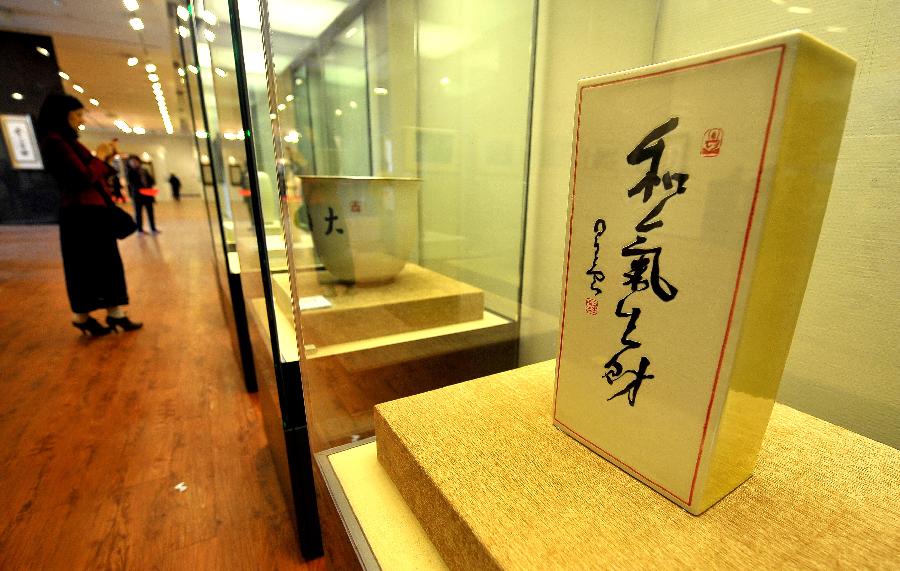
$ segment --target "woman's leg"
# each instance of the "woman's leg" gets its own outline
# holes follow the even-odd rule
[[[143,327],[143,323],[139,322],[135,322],[128,318],[121,306],[112,306],[107,308],[107,316],[106,320],[107,324],[115,333],[120,329],[127,332],[137,330]]]
[[[149,221],[151,231],[158,232],[155,222],[153,201],[149,201],[146,205]]]
[[[138,232],[143,232],[143,215],[142,217],[143,204],[141,200],[136,198],[134,201],[135,213],[135,219]]]
[[[126,316],[126,314],[122,306],[111,306],[106,308],[107,313],[107,317],[122,318]]]

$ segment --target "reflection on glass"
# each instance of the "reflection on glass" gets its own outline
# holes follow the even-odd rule
[[[283,188],[281,205],[291,238],[292,270],[272,278],[284,314],[296,313],[302,347],[300,354],[311,446],[316,452],[372,433],[372,407],[377,403],[516,367],[531,62],[533,4],[510,0],[493,3],[426,1],[328,2],[336,11],[313,26],[290,20],[288,15],[317,12],[322,4],[293,0],[268,2],[270,30],[243,21],[245,36],[262,33],[271,44],[269,93],[260,78],[258,93],[249,93],[258,132],[272,127],[272,137],[256,136],[257,145],[275,146],[276,155],[260,163],[261,183]]]
[[[303,410],[313,453],[373,434],[372,408],[378,403],[516,367],[518,355],[519,302],[534,5],[519,1],[374,0],[370,2],[291,0],[239,0],[240,38],[233,38],[227,0],[208,0],[202,4],[217,16],[216,24],[200,23],[197,40],[202,56],[197,63],[210,101],[216,101],[209,128],[216,175],[230,202],[236,244],[250,307],[277,331],[271,340],[281,361],[298,360],[302,374],[280,379],[281,410]],[[229,49],[240,39],[242,72]],[[264,287],[250,288],[249,269]],[[233,83],[245,72],[246,87]],[[249,154],[240,148],[245,141],[253,144]],[[248,191],[256,211],[242,199]],[[248,128],[251,138],[241,141],[241,133]]]
[[[180,79],[185,87],[190,110],[193,130],[195,134],[195,149],[201,172],[202,189],[214,250],[214,259],[217,265],[220,263],[220,253],[225,251],[224,245],[227,241],[224,224],[220,224],[219,201],[217,195],[214,166],[212,162],[213,149],[210,144],[202,102],[198,63],[194,47],[190,39],[179,36],[177,39],[183,67],[197,71],[194,73],[187,73]],[[228,272],[227,257],[222,271]]]

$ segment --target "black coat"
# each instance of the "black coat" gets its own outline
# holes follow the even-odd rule
[[[59,182],[62,189],[62,199],[60,211],[60,238],[66,286],[72,312],[85,313],[102,308],[125,305],[129,302],[122,261],[110,222],[109,212],[103,194],[108,194],[106,179],[110,174],[109,166],[92,156],[76,139],[50,133],[42,142],[42,152],[49,170]]]
[[[129,166],[127,170],[127,178],[129,191],[135,203],[152,203],[156,200],[151,196],[142,195],[139,190],[143,188],[152,188],[156,182],[147,170],[142,167],[134,168]]]

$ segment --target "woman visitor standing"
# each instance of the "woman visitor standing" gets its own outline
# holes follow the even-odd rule
[[[139,329],[143,324],[131,321],[122,309],[129,301],[122,262],[110,222],[108,178],[110,174],[108,165],[95,157],[78,140],[78,128],[83,119],[84,107],[75,97],[61,94],[50,94],[43,104],[38,121],[38,134],[46,168],[58,181],[61,191],[60,216],[60,239],[67,292],[73,314],[73,325],[84,334],[102,336],[119,329],[126,331]],[[107,309],[106,326],[99,323],[90,313],[101,308]]]

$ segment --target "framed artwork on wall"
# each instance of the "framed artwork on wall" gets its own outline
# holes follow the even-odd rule
[[[203,185],[208,186],[213,185],[214,176],[212,166],[211,164],[201,164],[201,173],[202,181]]]
[[[43,163],[30,115],[1,115],[0,120],[2,124],[3,137],[10,156],[11,164],[14,169],[29,170],[43,170]]]
[[[229,181],[232,186],[241,186],[243,181],[243,170],[240,164],[235,164],[233,165],[229,165]]]

